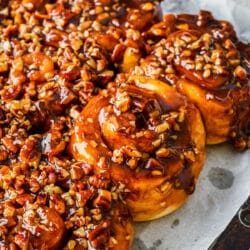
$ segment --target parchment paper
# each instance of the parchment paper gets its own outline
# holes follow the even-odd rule
[[[172,214],[158,220],[149,222],[137,223],[135,227],[136,232],[133,250],[206,250],[217,236],[223,231],[240,206],[247,198],[250,194],[250,149],[242,153],[236,152],[231,145],[227,144],[207,147],[207,154],[206,161],[198,182],[195,192],[181,208]],[[191,13],[196,14],[201,9],[211,10],[217,19],[226,20],[230,21],[234,25],[240,39],[250,43],[250,0],[168,0],[163,2],[162,6],[165,13],[169,12],[174,13]]]

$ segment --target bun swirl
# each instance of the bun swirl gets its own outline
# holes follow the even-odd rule
[[[75,124],[70,143],[70,151],[77,160],[88,162],[94,166],[97,173],[108,169],[114,182],[125,184],[128,190],[126,201],[135,220],[150,220],[167,214],[178,208],[194,190],[194,187],[204,162],[204,154],[205,134],[203,124],[199,112],[195,106],[187,103],[185,98],[179,94],[171,87],[158,80],[153,80],[141,77],[131,77],[126,83],[119,86],[112,85],[106,90],[102,91],[89,102],[80,115]]]

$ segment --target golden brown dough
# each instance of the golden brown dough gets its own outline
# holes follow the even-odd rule
[[[124,184],[129,191],[126,200],[135,220],[140,221],[154,219],[176,210],[194,190],[195,185],[204,162],[204,154],[205,134],[203,124],[199,112],[194,105],[187,104],[185,98],[176,92],[173,88],[158,80],[154,80],[142,77],[130,77],[129,82],[118,87],[113,86],[101,92],[88,103],[77,120],[73,130],[70,145],[70,151],[77,160],[90,163],[95,167],[95,171],[99,172],[108,169],[114,182]]]

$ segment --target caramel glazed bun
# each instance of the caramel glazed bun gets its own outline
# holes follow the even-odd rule
[[[122,74],[118,78],[119,86],[111,83],[106,90],[102,90],[97,96],[93,97],[83,110],[77,119],[73,128],[69,150],[77,161],[87,162],[95,167],[96,173],[109,170],[112,180],[116,183],[124,183],[129,191],[126,197],[127,204],[135,221],[151,220],[170,213],[182,205],[186,199],[194,190],[196,182],[204,162],[205,153],[204,149],[205,143],[205,133],[199,110],[192,104],[188,104],[185,98],[179,94],[170,86],[158,80],[150,80],[144,77],[131,77],[127,80]]]
[[[236,148],[242,150],[250,147],[250,48],[250,44],[244,44],[239,41],[231,24],[225,21],[219,21],[214,19],[210,12],[202,11],[197,15],[180,14],[175,16],[171,14],[165,16],[163,21],[154,25],[147,31],[145,36],[147,40],[151,45],[151,52],[149,56],[140,60],[140,66],[133,69],[132,75],[142,75],[155,79],[159,79],[175,86],[177,90],[183,94],[197,106],[201,112],[205,125],[207,136],[207,144],[215,144],[230,140],[232,140]]]
[[[112,185],[109,173],[105,172],[98,174],[93,174],[93,168],[88,164],[77,162],[72,162],[65,159],[59,164],[57,159],[57,168],[63,165],[64,172],[70,171],[70,175],[66,178],[62,178],[62,174],[56,173],[55,166],[45,164],[41,164],[37,169],[31,172],[28,166],[23,163],[21,167],[16,163],[9,167],[5,166],[0,169],[1,183],[1,196],[4,191],[4,197],[0,204],[0,227],[1,233],[0,250],[15,249],[35,249],[50,250],[61,249],[65,250],[104,249],[108,249],[125,250],[130,249],[133,239],[133,227],[132,218],[122,198],[124,190],[124,186],[120,185]],[[24,179],[28,180],[26,184],[21,184]]]

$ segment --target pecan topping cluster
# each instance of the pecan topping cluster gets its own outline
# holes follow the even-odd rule
[[[183,129],[186,125],[187,121],[186,110],[184,106],[180,107],[175,110],[169,111],[166,103],[158,97],[132,86],[127,87],[117,88],[115,92],[111,92],[109,104],[104,107],[100,111],[101,120],[99,119],[103,138],[113,152],[112,161],[119,164],[124,164],[138,173],[143,169],[150,172],[151,176],[160,176],[165,175],[167,170],[165,168],[167,159],[172,159],[180,156],[184,159],[187,151],[193,151],[194,149],[191,144],[185,148],[178,150],[177,147],[181,139],[184,145],[188,132]],[[193,160],[195,158],[193,154]]]
[[[44,243],[51,249],[57,249],[63,244],[65,249],[73,249],[77,248],[88,249],[88,241],[95,249],[100,249],[102,244],[108,244],[111,238],[115,243],[117,235],[112,229],[112,224],[115,220],[110,216],[104,214],[118,210],[117,214],[117,218],[123,221],[124,225],[131,219],[128,212],[124,207],[122,214],[118,208],[125,205],[118,202],[124,191],[124,186],[112,186],[109,173],[94,174],[92,166],[78,162],[72,162],[67,159],[54,159],[54,163],[41,161],[38,166],[30,166],[26,163],[17,163],[7,166],[1,166],[0,172],[1,180],[0,186],[1,190],[0,216],[1,226],[1,249],[26,249],[31,245],[41,250]],[[65,232],[67,237],[64,239]]]

